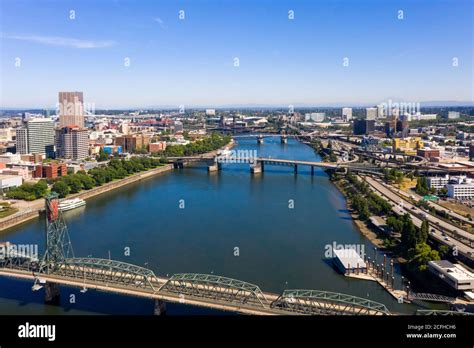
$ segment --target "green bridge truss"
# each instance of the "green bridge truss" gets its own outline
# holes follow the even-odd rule
[[[215,275],[192,273],[183,273],[173,275],[158,291],[176,294],[183,296],[189,296],[212,299],[218,301],[242,304],[243,305],[255,305],[259,307],[268,307],[269,303],[260,289],[257,285],[234,279]]]
[[[315,290],[286,290],[271,304],[272,308],[278,308],[283,310],[301,314],[318,315],[390,315],[389,310],[383,304],[362,298],[344,294],[332,292]]]
[[[143,288],[149,288],[155,290],[153,283],[156,279],[154,272],[145,268],[131,264],[115,260],[95,258],[68,258],[61,263],[54,273],[58,275],[101,282],[106,283]]]

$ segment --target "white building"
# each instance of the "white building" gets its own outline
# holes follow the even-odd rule
[[[216,114],[215,109],[206,109],[206,115],[209,116],[215,116]]]
[[[352,118],[352,108],[343,108],[342,111],[342,117],[345,122],[350,121]]]
[[[474,199],[474,184],[471,182],[461,182],[457,183],[450,183],[446,185],[448,192],[448,197],[461,200],[467,200]]]
[[[418,112],[416,114],[412,115],[410,115],[409,120],[410,121],[431,120],[436,120],[437,118],[437,114],[422,114]]]
[[[29,120],[27,123],[26,128],[18,129],[17,132],[17,153],[23,154],[32,153],[42,153],[47,155],[47,157],[52,157],[54,153],[54,124],[52,118],[35,118]]]
[[[430,271],[437,275],[445,282],[455,289],[458,290],[465,291],[474,290],[474,274],[462,266],[458,264],[453,264],[446,260],[441,260],[439,261],[428,261],[428,267]]]
[[[0,128],[0,142],[8,142],[13,140],[13,136],[15,135],[15,130],[11,128]]]
[[[449,175],[447,175],[443,177],[427,177],[427,181],[430,188],[435,188],[433,189],[439,190],[445,187],[449,182]]]
[[[453,111],[449,111],[448,114],[448,119],[456,119],[460,118],[460,112]]]
[[[8,188],[20,186],[22,185],[23,178],[19,175],[8,175],[0,174],[0,190],[8,189]]]
[[[324,121],[325,117],[325,113],[306,113],[305,116],[305,121],[322,122]]]

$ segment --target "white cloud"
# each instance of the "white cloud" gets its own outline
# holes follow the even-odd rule
[[[166,31],[167,29],[167,27],[165,25],[163,20],[159,17],[154,17],[153,20],[154,21],[158,23],[162,29]]]
[[[117,42],[110,40],[105,40],[99,41],[78,39],[62,37],[49,36],[31,35],[16,35],[2,34],[1,37],[3,39],[7,39],[23,41],[53,46],[61,46],[77,48],[83,49],[98,48],[102,48],[114,46]]]

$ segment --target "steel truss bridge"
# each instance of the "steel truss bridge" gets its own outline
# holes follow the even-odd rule
[[[259,286],[244,281],[211,274],[182,273],[173,275],[169,278],[156,276],[152,270],[125,262],[115,260],[87,257],[78,258],[74,256],[66,226],[58,209],[58,197],[54,192],[46,197],[46,250],[42,259],[23,255],[5,253],[0,258],[0,276],[34,281],[33,290],[45,289],[46,301],[59,300],[59,285],[82,288],[82,292],[92,289],[108,292],[147,298],[155,300],[155,310],[165,302],[173,302],[247,314],[272,315],[312,314],[317,315],[390,315],[389,310],[383,304],[349,295],[317,290],[286,290],[280,295],[261,291]]]

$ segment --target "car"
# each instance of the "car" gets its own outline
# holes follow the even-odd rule
[[[430,232],[435,233],[435,230],[433,229],[430,230],[432,231]]]
[[[446,233],[444,232],[442,232],[442,236],[446,236]]]
[[[446,241],[450,241],[450,238],[446,236],[447,237],[444,237],[445,242]]]

